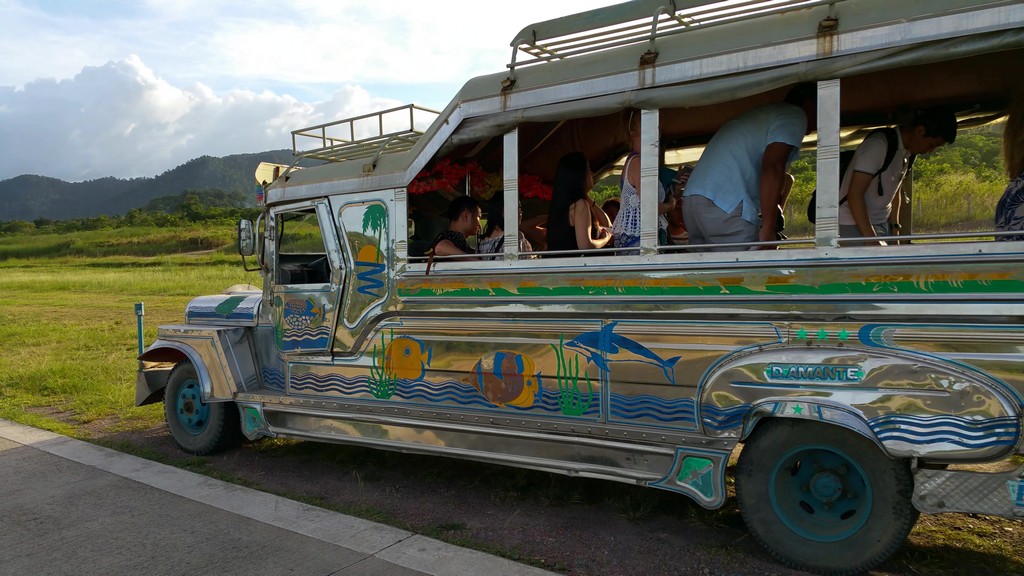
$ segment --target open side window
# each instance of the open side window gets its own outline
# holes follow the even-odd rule
[[[276,246],[277,262],[275,268],[275,280],[277,284],[288,285],[324,284],[330,281],[331,267],[327,254],[321,227],[315,210],[311,207],[303,210],[284,212],[278,212],[276,220],[277,231]]]
[[[320,353],[328,350],[332,339],[342,275],[336,271],[341,262],[332,262],[332,255],[339,254],[326,202],[316,201],[293,207],[272,210],[267,244],[272,253],[270,260],[273,265],[271,300],[276,342],[281,353]]]

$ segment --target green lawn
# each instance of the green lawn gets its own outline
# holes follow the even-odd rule
[[[0,357],[0,416],[74,435],[74,428],[44,415],[51,412],[70,413],[74,422],[85,423],[100,419],[113,419],[122,427],[147,427],[163,418],[159,406],[134,409],[134,386],[137,364],[137,327],[133,304],[143,302],[146,310],[144,340],[148,346],[155,338],[157,325],[182,322],[186,303],[197,295],[217,293],[234,284],[260,282],[256,274],[243,272],[238,257],[229,258],[219,254],[149,258],[127,257],[0,260]]]

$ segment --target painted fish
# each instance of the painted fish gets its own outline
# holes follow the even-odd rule
[[[316,305],[316,302],[312,299],[291,299],[284,302],[283,315],[283,319],[287,328],[292,330],[305,329],[322,323],[323,315],[322,308]]]
[[[432,349],[419,340],[411,337],[401,336],[392,340],[386,347],[382,360],[382,366],[386,375],[400,379],[419,380],[423,378],[431,360]]]
[[[564,344],[564,346],[588,357],[588,361],[598,366],[602,371],[610,372],[609,362],[638,362],[652,365],[661,369],[670,383],[675,385],[675,376],[674,369],[681,356],[664,359],[643,345],[631,339],[614,333],[614,328],[617,322],[610,322],[599,331],[587,332]]]
[[[514,351],[498,351],[477,361],[470,374],[470,383],[480,390],[481,394],[495,405],[502,406],[507,405],[525,407],[533,405],[535,397],[541,390],[540,375],[532,359]]]

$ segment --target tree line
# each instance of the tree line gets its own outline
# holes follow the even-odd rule
[[[130,209],[123,215],[105,215],[65,220],[55,220],[41,217],[31,221],[15,220],[0,222],[0,234],[59,233],[137,227],[173,228],[197,224],[224,225],[232,226],[241,218],[255,219],[262,209],[253,206],[253,197],[240,191],[215,189],[186,190],[180,195],[158,197],[151,200],[143,207]]]

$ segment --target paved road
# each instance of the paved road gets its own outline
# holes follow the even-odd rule
[[[548,576],[552,573],[390,527],[318,508],[0,419],[0,576],[118,575],[188,575],[251,576],[292,574],[303,576]]]

